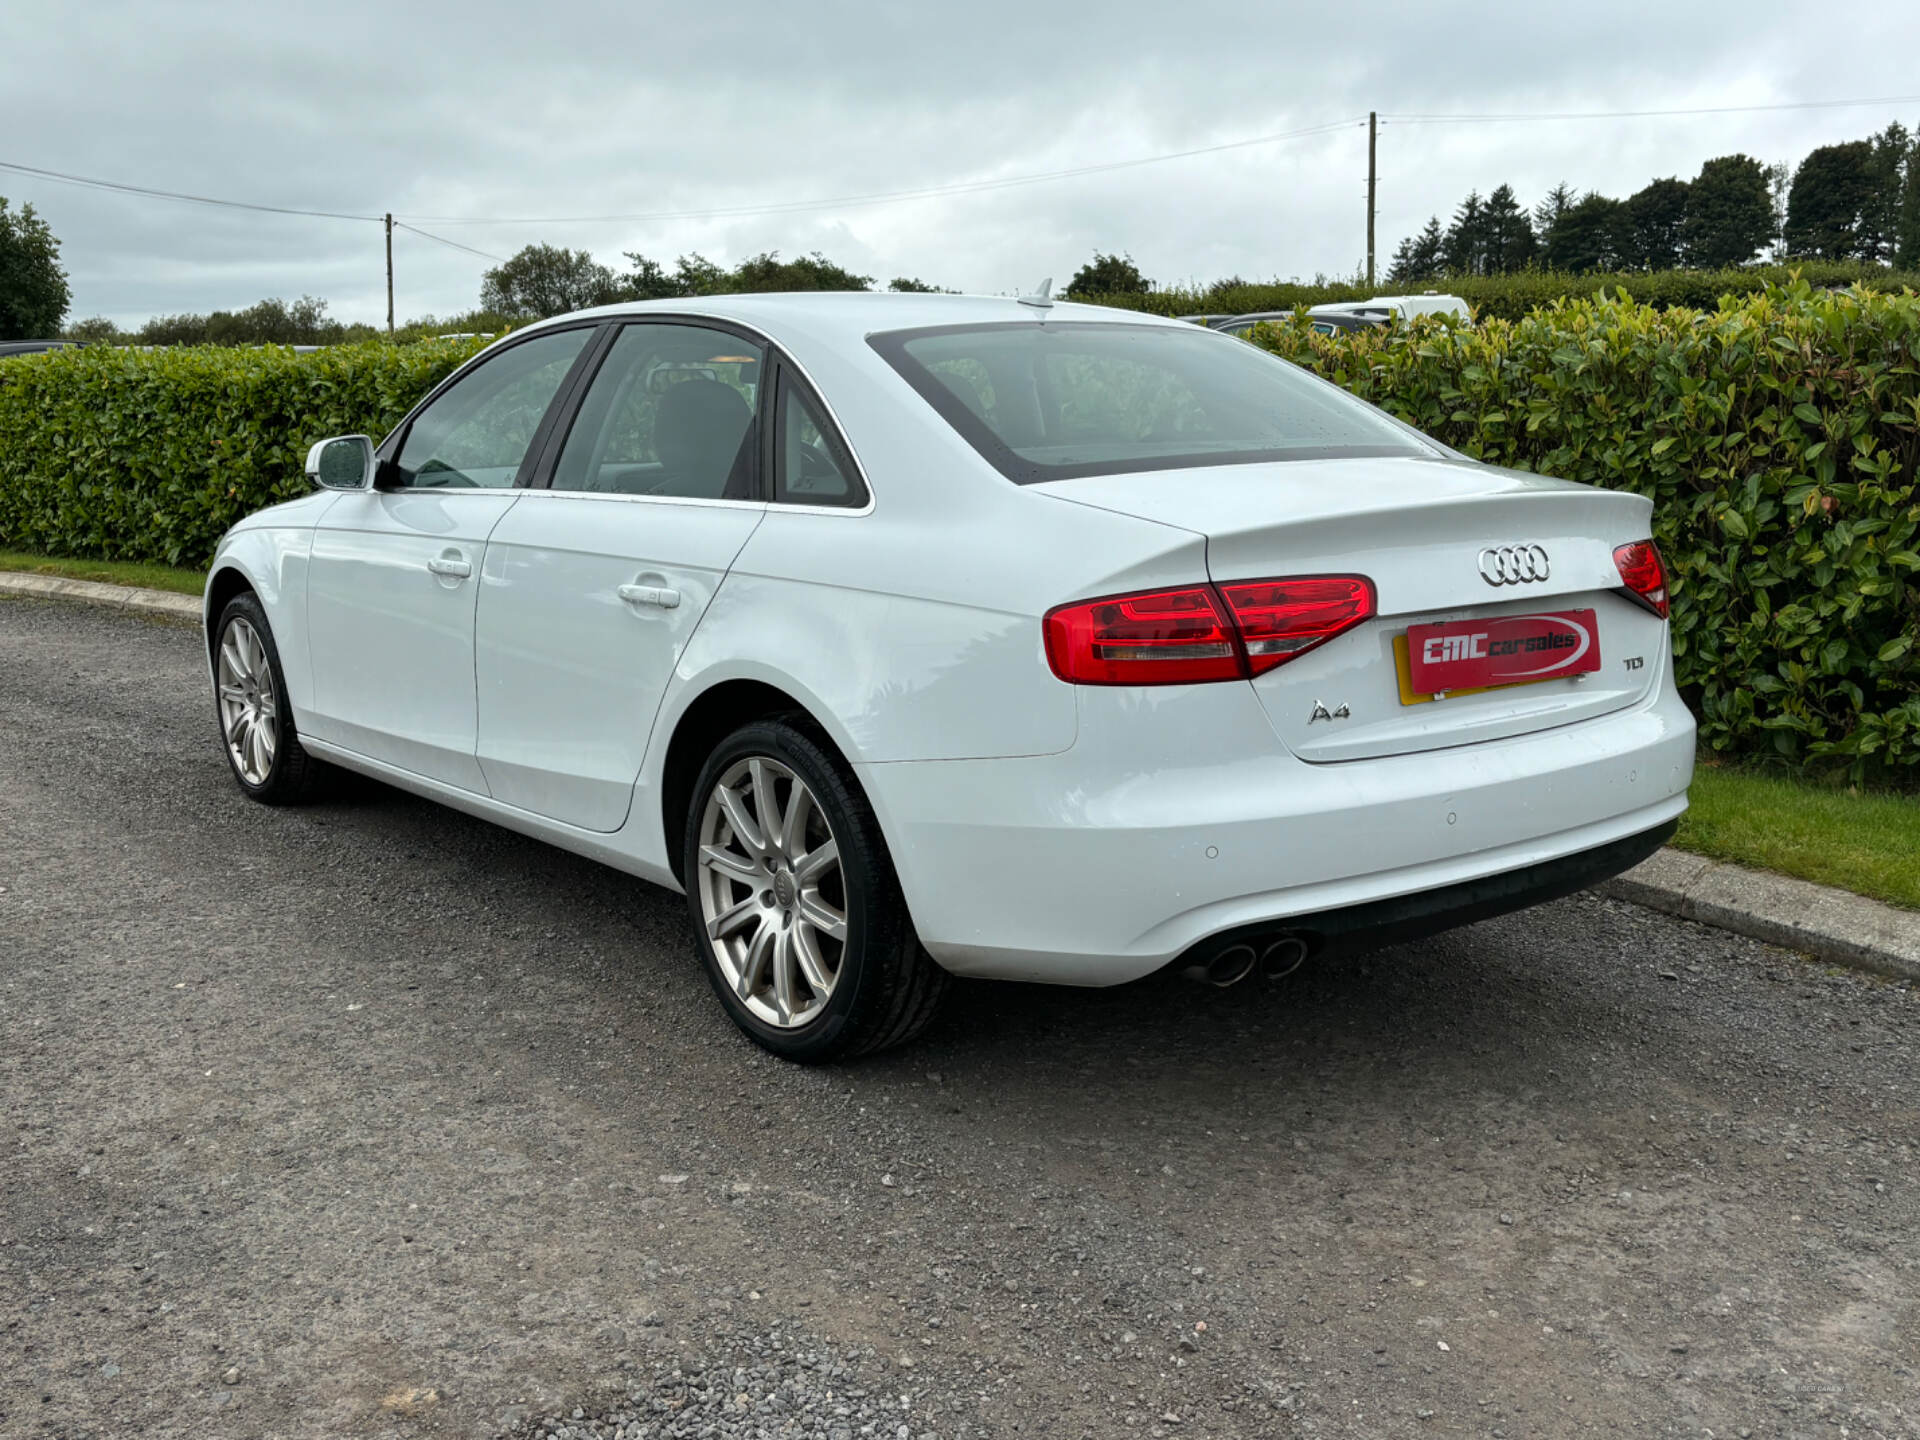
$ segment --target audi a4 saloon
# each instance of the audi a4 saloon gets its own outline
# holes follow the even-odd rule
[[[813,1062],[901,1043],[925,1027],[953,975],[1104,987],[1178,964],[1223,984],[1324,952],[1397,941],[1569,892],[1627,867],[1659,846],[1686,805],[1695,729],[1672,678],[1666,582],[1645,498],[1479,464],[1246,342],[1176,321],[1033,299],[837,294],[645,302],[568,315],[511,333],[439,385],[383,440],[338,436],[311,449],[312,493],[243,519],[220,542],[205,594],[207,650],[221,745],[241,790],[269,805],[301,800],[328,765],[358,771],[686,894],[701,965],[736,1024],[776,1054]]]

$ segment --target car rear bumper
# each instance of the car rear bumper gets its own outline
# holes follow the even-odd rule
[[[1561,857],[1431,889],[1361,903],[1334,910],[1288,917],[1277,926],[1270,921],[1209,937],[1197,948],[1199,961],[1234,943],[1259,946],[1282,934],[1305,940],[1309,953],[1349,953],[1404,943],[1573,894],[1624,872],[1654,854],[1677,829],[1678,819],[1670,819],[1648,830]]]
[[[1684,810],[1694,757],[1694,722],[1667,676],[1649,699],[1624,711],[1523,736],[1415,754],[1329,764],[1305,764],[1280,748],[1249,686],[1166,687],[1160,693],[1084,689],[1079,743],[1060,755],[996,760],[892,763],[857,767],[886,832],[921,941],[948,970],[964,975],[1095,986],[1129,982],[1238,931],[1317,930],[1344,943],[1391,941],[1553,897],[1626,868],[1657,845]]]

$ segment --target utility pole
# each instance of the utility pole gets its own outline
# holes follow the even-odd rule
[[[1369,128],[1366,233],[1366,277],[1369,290],[1375,287],[1375,223],[1377,180],[1377,112],[1369,111]]]
[[[394,335],[394,210],[386,212],[386,332]],[[1367,221],[1367,271],[1373,271],[1373,221]]]

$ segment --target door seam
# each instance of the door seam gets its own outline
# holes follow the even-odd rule
[[[495,800],[485,765],[479,758],[480,722],[480,693],[478,671],[478,609],[485,582],[485,558],[491,544],[491,537],[521,501],[526,492],[525,487],[512,487],[516,490],[512,502],[504,507],[481,541],[474,579],[474,606],[471,630],[470,671],[474,704],[473,729],[475,739],[471,756],[487,797]]]

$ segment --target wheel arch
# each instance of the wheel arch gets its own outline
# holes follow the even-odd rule
[[[313,532],[309,525],[249,526],[230,532],[221,542],[211,562],[203,602],[203,631],[210,678],[220,615],[237,594],[252,592],[272,629],[288,688],[288,701],[304,715],[312,692],[306,649],[304,605],[306,568]]]
[[[218,562],[209,576],[205,593],[204,622],[204,638],[210,661],[216,641],[218,621],[228,604],[240,593],[247,592],[258,594],[258,588],[238,564],[225,560]]]
[[[740,727],[758,720],[781,717],[801,729],[851,767],[850,748],[805,698],[792,692],[797,688],[773,677],[738,675],[714,680],[680,710],[663,752],[657,816],[668,864],[676,880],[684,886],[682,838],[700,768],[719,743]]]

